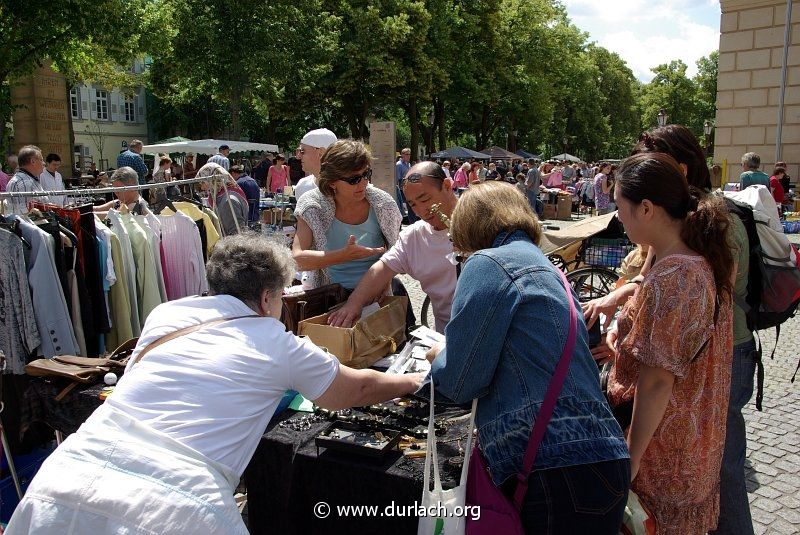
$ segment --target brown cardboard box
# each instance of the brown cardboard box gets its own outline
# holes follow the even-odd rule
[[[358,369],[369,367],[383,357],[396,351],[397,347],[405,340],[406,314],[408,298],[403,296],[385,296],[380,301],[381,308],[370,316],[360,320],[351,328],[334,327],[327,324],[328,313],[298,322],[298,334],[306,336],[317,345],[325,348],[345,365]]]
[[[572,197],[565,195],[559,195],[558,198],[556,214],[555,219],[560,220],[571,220],[572,206]]]
[[[553,204],[545,203],[542,215],[542,219],[547,220],[551,220],[556,219],[557,209],[557,205]]]

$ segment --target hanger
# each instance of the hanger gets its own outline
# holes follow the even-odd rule
[[[9,221],[4,217],[0,215],[0,228],[4,228],[8,230],[19,238],[22,242],[28,249],[32,249],[31,243],[22,235],[22,231],[20,227],[19,219],[14,219]]]

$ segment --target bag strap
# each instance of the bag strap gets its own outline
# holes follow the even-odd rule
[[[262,317],[254,314],[252,315],[246,315],[229,318],[223,318],[204,322],[181,329],[174,331],[163,336],[152,342],[139,352],[132,362],[131,366],[136,365],[148,352],[163,344],[181,336],[200,330],[200,329],[239,319],[255,317]]]
[[[568,372],[577,337],[577,313],[569,283],[561,270],[556,269],[561,279],[566,292],[570,315],[570,324],[568,334],[564,348],[554,374],[549,384],[539,413],[536,418],[523,460],[523,470],[517,474],[518,483],[515,490],[513,500],[517,510],[521,510],[522,503],[528,488],[528,477],[532,471],[537,453],[547,428]]]

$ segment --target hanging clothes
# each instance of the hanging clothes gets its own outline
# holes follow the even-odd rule
[[[24,374],[24,367],[29,358],[41,344],[40,334],[37,325],[26,269],[21,269],[25,264],[22,241],[19,237],[4,229],[0,229],[0,349],[4,352],[7,363],[7,373],[16,374]]]
[[[201,239],[197,226],[193,220],[181,212],[170,215],[158,215],[161,225],[165,256],[165,277],[168,282],[168,299],[172,300],[190,296],[199,295],[208,289],[203,260]]]
[[[202,210],[195,204],[187,202],[173,202],[175,208],[187,215],[195,222],[201,221],[206,231],[206,256],[210,255],[216,243],[220,238],[220,232],[215,225],[212,216],[214,214],[206,209]],[[169,215],[175,213],[167,207],[162,210],[161,215]]]
[[[111,328],[105,339],[107,348],[112,350],[131,338],[139,334],[134,335],[131,316],[136,307],[131,305],[128,289],[128,281],[123,259],[123,248],[117,235],[97,218],[95,224],[100,234],[108,238],[112,265],[108,272],[114,272],[114,281],[109,283],[108,301],[111,318]]]
[[[144,229],[147,234],[147,238],[155,261],[156,273],[156,280],[158,287],[161,302],[167,301],[167,296],[161,257],[161,221],[147,209],[147,214],[134,216],[136,220]]]
[[[147,238],[147,234],[143,227],[135,220],[133,214],[120,214],[120,219],[126,230],[131,244],[131,248],[135,265],[135,278],[137,293],[139,318],[142,325],[146,322],[146,318],[155,307],[162,303],[159,293],[154,256]]]
[[[133,256],[130,239],[126,228],[123,224],[119,212],[111,209],[108,213],[108,217],[111,223],[111,230],[118,240],[120,244],[120,250],[122,262],[118,264],[115,259],[115,266],[120,265],[123,267],[116,270],[119,281],[121,270],[124,274],[123,279],[126,284],[127,301],[129,303],[131,331],[133,337],[139,336],[141,332],[141,324],[139,316],[139,308],[136,285],[136,268]],[[112,241],[112,253],[114,245]],[[118,302],[115,306],[119,306]],[[114,345],[109,343],[110,346]]]
[[[41,344],[38,350],[39,354],[48,357],[66,354],[77,354],[79,349],[74,333],[69,312],[56,268],[53,250],[53,238],[49,234],[23,218],[17,216],[22,234],[31,244],[30,260],[27,266],[27,272],[37,326],[41,335]]]

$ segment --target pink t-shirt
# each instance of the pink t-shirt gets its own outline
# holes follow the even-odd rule
[[[446,230],[438,231],[424,221],[420,220],[402,230],[396,243],[381,258],[385,265],[395,272],[408,274],[419,282],[423,291],[430,297],[436,324],[436,331],[442,333],[451,315],[452,302],[456,284],[456,267],[445,257],[454,251]]]
[[[283,188],[288,185],[288,166],[284,165],[279,167],[274,165],[270,169],[272,173],[270,185],[270,192],[276,193],[282,191]]]

